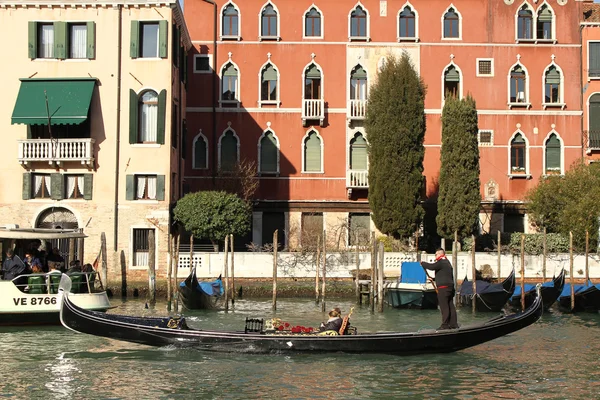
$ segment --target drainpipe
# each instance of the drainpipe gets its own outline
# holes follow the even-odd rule
[[[582,114],[580,121],[581,127],[581,161],[583,165],[585,163],[584,159],[585,147],[586,145],[584,136],[584,115],[587,115],[583,111],[584,104],[583,97],[584,99],[583,86],[583,66],[584,68],[583,59],[583,39],[582,34],[584,27],[582,24],[579,28],[580,40],[580,61],[579,76],[581,84],[582,89],[580,92],[580,107]],[[589,139],[589,129],[588,131],[588,141]]]
[[[212,108],[212,133],[213,155],[211,158],[212,181],[214,189],[216,175],[216,164],[217,150],[218,152],[216,141],[216,105],[218,100],[217,79],[218,75],[216,74],[217,54],[217,4],[212,0],[202,0],[213,5],[213,21],[214,25],[213,30],[213,82],[212,86],[213,91]]]
[[[122,6],[118,5],[118,27],[117,66],[117,87],[116,120],[115,163],[115,187],[114,191],[115,195],[114,200],[114,228],[113,232],[114,240],[113,246],[116,253],[118,250],[118,219],[119,215],[118,211],[119,201],[119,190],[120,146],[120,134],[121,112],[121,79],[122,61],[121,57],[122,45]]]

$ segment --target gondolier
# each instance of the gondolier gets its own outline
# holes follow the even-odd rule
[[[436,258],[434,263],[420,262],[423,268],[435,271],[435,283],[437,287],[437,295],[442,317],[442,323],[438,330],[450,329],[454,329],[458,328],[456,310],[453,301],[455,291],[453,277],[453,269],[451,264],[446,257],[444,249],[438,248],[435,254]]]

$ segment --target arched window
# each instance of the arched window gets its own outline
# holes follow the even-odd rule
[[[321,146],[321,139],[315,131],[311,131],[308,135],[304,142],[304,172],[322,172]]]
[[[232,4],[228,4],[223,11],[222,20],[222,36],[239,36],[239,14],[237,8]]]
[[[278,16],[277,12],[272,5],[268,4],[263,10],[261,16],[261,37],[277,37],[278,35],[277,24],[278,26]]]
[[[365,70],[359,64],[351,71],[350,88],[350,100],[366,100],[367,96],[367,74]]]
[[[561,78],[560,73],[555,66],[550,66],[552,67],[548,68],[545,74],[545,90],[544,103],[551,104],[561,103]]]
[[[279,172],[278,157],[278,151],[277,139],[271,131],[266,132],[260,141],[260,157],[259,172],[264,173],[275,173]]]
[[[322,37],[321,23],[322,19],[321,20],[321,15],[317,9],[313,6],[305,15],[305,37]]]
[[[589,98],[589,105],[588,116],[589,120],[588,125],[590,142],[590,146],[593,138],[600,139],[600,93],[596,93]],[[594,148],[600,148],[600,140],[596,140]]]
[[[276,101],[278,96],[277,95],[277,91],[278,75],[277,71],[272,64],[267,64],[263,69],[261,73],[261,101]]]
[[[365,10],[361,6],[357,6],[351,13],[350,22],[350,38],[367,38],[367,14]]]
[[[553,19],[553,14],[551,10],[547,4],[543,4],[539,9],[537,16],[537,39],[549,40],[553,39],[553,31],[552,27]]]
[[[305,100],[314,100],[321,99],[321,73],[318,68],[315,64],[311,64],[305,71]]]
[[[447,12],[445,13],[443,22],[444,26],[444,38],[460,38],[460,31],[459,33],[460,25],[459,16],[454,8],[449,8]]]
[[[411,39],[416,37],[416,24],[415,13],[408,5],[399,13],[399,38],[409,38]]]
[[[238,101],[238,71],[232,63],[230,62],[223,68],[222,73],[222,93],[221,100],[224,101],[234,102]]]
[[[456,67],[451,65],[444,71],[444,98],[449,95],[451,96],[460,98],[461,94],[460,93],[460,74]]]
[[[526,173],[526,142],[523,136],[519,132],[513,139],[510,144],[511,158],[511,173]]]
[[[158,123],[158,94],[151,90],[144,92],[139,98],[138,108],[139,110],[139,120],[138,143],[157,143]]]
[[[357,133],[351,141],[350,144],[350,170],[368,170],[367,151],[367,143],[365,139],[361,133]]]
[[[556,134],[552,133],[548,138],[545,143],[545,174],[555,174],[561,172],[561,144]]]
[[[223,171],[233,171],[238,162],[238,140],[233,131],[229,130],[221,137],[220,146],[220,169]]]
[[[523,39],[528,40],[533,39],[533,14],[529,7],[525,3],[519,10],[517,16],[517,39]]]
[[[193,169],[206,169],[208,162],[207,147],[207,143],[205,138],[201,133],[194,139],[193,146]]]
[[[528,96],[526,82],[527,77],[525,71],[521,65],[517,65],[511,70],[510,77],[510,103],[527,103]]]

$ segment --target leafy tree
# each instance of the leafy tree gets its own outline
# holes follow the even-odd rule
[[[174,209],[174,219],[183,225],[185,229],[196,237],[209,239],[214,245],[225,238],[227,234],[244,235],[249,231],[251,226],[251,206],[236,195],[222,191],[201,191],[188,194],[179,200]]]
[[[600,165],[596,164],[586,165],[577,161],[564,176],[550,176],[541,180],[538,185],[527,194],[526,198],[531,223],[540,228],[546,227],[547,232],[561,233],[567,235],[573,231],[575,246],[582,250],[585,242],[585,233],[588,232],[590,236],[591,248],[595,247],[598,240],[598,235],[600,211],[600,204],[597,200],[600,196]]]
[[[365,125],[369,143],[369,201],[375,226],[383,233],[398,238],[406,238],[414,234],[423,215],[423,210],[420,204],[422,188],[424,183],[423,170],[425,121],[424,102],[426,87],[417,73],[408,55],[404,53],[399,59],[389,55],[378,76],[377,82],[371,87]]]
[[[478,141],[477,137],[478,129],[478,119],[475,100],[469,95],[463,100],[447,94],[442,114],[442,131],[441,164],[439,183],[439,193],[437,205],[438,213],[436,220],[439,234],[444,237],[451,238],[456,230],[461,238],[467,236],[474,232],[477,226],[481,200],[480,187],[480,171]]]

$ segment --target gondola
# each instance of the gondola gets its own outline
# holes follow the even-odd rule
[[[280,354],[293,353],[327,353],[338,352],[366,354],[371,353],[399,355],[407,355],[431,353],[447,353],[471,347],[500,337],[527,327],[537,321],[543,313],[543,305],[538,290],[538,296],[531,306],[524,311],[510,315],[501,315],[487,321],[451,330],[435,330],[431,329],[405,333],[393,332],[359,333],[353,329],[354,334],[338,335],[326,335],[311,333],[295,333],[269,329],[269,325],[262,319],[246,319],[245,329],[240,331],[197,330],[188,327],[184,318],[149,318],[107,314],[83,310],[72,303],[70,299],[68,277],[64,277],[61,283],[62,292],[61,311],[60,315],[62,324],[73,331],[135,343],[153,346],[189,347],[209,351],[221,352],[272,353]]]
[[[562,292],[558,300],[559,302],[559,307],[564,310],[572,311],[586,311],[597,312],[600,308],[600,290],[599,285],[594,285],[589,282],[585,284],[574,285],[575,302],[574,309],[571,310],[571,284],[565,284]]]
[[[189,275],[184,282],[181,282],[179,288],[180,297],[185,308],[192,310],[199,309],[209,309],[214,308],[218,299],[223,293],[223,286],[220,275],[217,280],[210,282],[198,282],[196,275],[196,267],[193,267]]]
[[[514,268],[510,275],[501,283],[494,284],[481,280],[476,280],[476,311],[492,311],[496,312],[501,310],[513,294],[515,289],[515,273]],[[472,307],[473,290],[472,289],[472,282],[465,278],[462,283],[459,293],[459,305]]]
[[[544,282],[541,288],[541,293],[544,309],[547,310],[555,303],[563,290],[565,282],[565,271],[563,268],[558,276],[554,277],[552,281]],[[525,307],[528,307],[532,302],[535,295],[535,284],[524,284],[525,292]],[[513,294],[509,301],[510,306],[514,308],[521,308],[521,289],[520,285],[517,285]]]
[[[438,305],[437,296],[434,285],[427,279],[426,272],[418,262],[401,262],[401,275],[398,282],[386,282],[384,285],[386,303],[395,308],[436,309]]]

